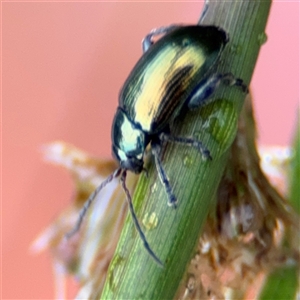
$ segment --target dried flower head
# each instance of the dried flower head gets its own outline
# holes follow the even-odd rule
[[[71,239],[66,239],[65,235],[73,228],[78,218],[78,214],[83,204],[99,184],[111,173],[116,169],[117,165],[113,160],[106,160],[94,158],[72,146],[63,142],[55,142],[44,148],[46,159],[50,162],[63,167],[69,171],[75,182],[75,190],[72,203],[36,240],[31,247],[34,252],[40,252],[46,249],[50,250],[53,256],[54,264],[57,271],[57,298],[64,298],[64,287],[59,281],[63,277],[62,274],[72,274],[78,279],[81,286],[78,296],[80,298],[90,298],[100,292],[103,286],[109,264],[116,247],[127,210],[127,205],[124,199],[124,193],[119,184],[116,178],[97,195],[93,208],[89,210],[85,218],[82,228]],[[127,184],[130,191],[134,189],[137,177],[133,175],[128,176]]]

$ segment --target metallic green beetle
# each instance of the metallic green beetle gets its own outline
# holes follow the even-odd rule
[[[99,191],[114,178],[120,176],[122,186],[126,194],[131,214],[136,227],[145,247],[152,257],[162,266],[162,263],[152,250],[149,245],[136,217],[129,192],[125,183],[127,170],[140,174],[144,169],[144,155],[146,147],[151,143],[151,151],[154,156],[158,173],[167,193],[169,205],[175,207],[177,202],[159,156],[161,141],[168,141],[180,143],[192,146],[198,149],[204,157],[211,159],[209,151],[198,141],[191,138],[173,136],[169,132],[169,124],[186,109],[193,109],[202,105],[213,93],[221,82],[242,87],[243,91],[248,92],[247,87],[241,79],[236,79],[231,73],[221,74],[215,74],[214,69],[225,46],[228,41],[228,37],[225,31],[215,26],[176,26],[175,25],[156,29],[150,32],[143,41],[143,49],[144,53],[131,72],[120,92],[119,103],[112,126],[112,149],[114,157],[119,161],[120,167],[103,182],[88,199],[82,210],[76,227],[69,235],[77,231],[88,208]],[[157,42],[153,43],[153,38],[158,35],[163,35]]]

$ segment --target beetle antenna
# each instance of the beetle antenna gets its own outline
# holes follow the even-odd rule
[[[127,176],[126,170],[123,170],[123,171],[120,178],[121,184],[122,187],[126,195],[126,197],[131,215],[135,226],[141,239],[143,242],[145,248],[149,254],[155,261],[160,267],[164,267],[164,266],[160,259],[156,256],[154,252],[151,248],[141,228],[138,220],[136,216],[132,202],[132,199],[129,191],[126,185],[126,174]]]
[[[115,178],[119,176],[122,170],[123,169],[119,168],[116,170],[107,177],[93,192],[85,203],[81,210],[80,210],[78,219],[73,229],[70,231],[65,235],[67,239],[71,238],[74,234],[78,232],[80,228],[84,218],[89,208],[95,199],[98,193],[109,183]]]

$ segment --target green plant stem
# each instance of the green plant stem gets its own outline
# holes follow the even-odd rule
[[[271,299],[275,300],[290,299],[296,299],[296,296],[298,284],[298,275],[299,269],[295,266],[287,266],[276,269],[269,274],[262,290],[259,296],[259,300],[267,300]]]
[[[191,258],[222,175],[228,158],[228,150],[236,135],[238,116],[241,110],[245,96],[238,88],[222,86],[215,95],[215,101],[196,111],[189,112],[178,120],[172,129],[174,135],[194,136],[203,142],[210,151],[212,156],[212,161],[205,161],[201,159],[201,155],[194,149],[169,143],[164,146],[161,155],[164,166],[178,200],[178,208],[174,209],[167,206],[167,196],[151,160],[148,167],[149,177],[141,175],[134,196],[134,204],[138,218],[141,222],[150,245],[157,255],[164,263],[164,268],[159,267],[151,258],[145,250],[129,216],[127,217],[117,250],[110,266],[101,299],[173,299],[180,282],[183,278],[187,266]],[[216,1],[210,3],[203,24],[212,24],[222,27],[229,33],[230,41],[224,52],[217,72],[225,73],[229,72],[249,83],[252,75],[259,50],[265,39],[264,31],[270,7],[272,1],[234,1],[224,2]],[[147,214],[154,216],[155,222],[147,222],[148,227],[153,229],[146,230],[143,221]]]

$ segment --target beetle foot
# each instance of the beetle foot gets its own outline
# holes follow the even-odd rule
[[[201,153],[202,157],[202,159],[207,160],[212,160],[212,158],[210,154],[210,151],[204,146],[202,142],[196,140],[190,139],[190,145],[195,148]],[[188,145],[188,142],[187,143]]]
[[[238,78],[237,78],[235,82],[235,85],[240,87],[244,93],[248,94],[249,92],[248,86],[244,83],[242,79]]]
[[[239,78],[235,78],[235,76],[231,73],[226,73],[222,75],[221,79],[223,83],[228,85],[231,86],[236,86],[241,88],[244,93],[249,93],[249,91],[248,87],[244,82],[243,80]]]
[[[167,203],[169,207],[171,207],[175,209],[177,208],[177,200],[174,195],[170,195],[169,199]]]
[[[213,160],[210,154],[210,151],[204,146],[202,142],[199,141],[192,138],[182,137],[174,136],[170,134],[164,132],[160,134],[160,140],[165,141],[173,142],[186,145],[191,146],[197,149],[201,154],[203,159]]]
[[[205,160],[210,160],[211,161],[212,160],[212,156],[210,155],[210,151],[208,149],[204,149],[203,151],[202,149],[202,158]]]

